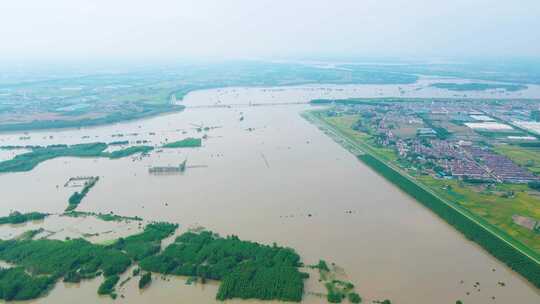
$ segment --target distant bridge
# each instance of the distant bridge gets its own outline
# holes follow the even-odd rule
[[[269,103],[250,103],[224,104],[202,105],[185,106],[189,109],[206,108],[225,108],[248,107],[269,106],[275,106],[296,105],[306,105],[310,103],[308,102],[282,102],[284,103],[277,102],[273,102]]]

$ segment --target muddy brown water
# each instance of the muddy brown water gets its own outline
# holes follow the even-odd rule
[[[181,229],[200,225],[224,235],[235,234],[244,239],[294,247],[307,264],[323,259],[341,266],[366,303],[379,299],[391,299],[393,303],[455,303],[459,298],[466,303],[540,303],[539,291],[433,214],[372,171],[298,114],[311,108],[307,105],[234,107],[227,108],[188,108],[184,112],[118,124],[85,129],[29,132],[30,140],[19,140],[21,134],[0,134],[0,144],[45,144],[147,139],[154,145],[191,136],[209,135],[201,148],[154,151],[146,158],[132,157],[116,160],[97,158],[62,158],[46,161],[30,172],[0,174],[1,214],[7,214],[11,210],[61,213],[66,206],[69,195],[78,188],[63,187],[69,177],[97,175],[102,177],[79,206],[80,211],[105,212],[181,223]],[[236,88],[194,92],[183,101],[187,106],[222,104],[248,104],[252,102],[295,102],[317,97],[349,97],[372,89],[352,87],[314,87],[286,88]],[[156,276],[150,288],[139,292],[136,278],[119,289],[117,303],[213,303],[218,286],[216,282],[204,285],[186,285],[184,278]],[[98,221],[75,219],[64,221],[54,217],[48,220],[22,225],[0,227],[0,237],[6,238],[28,229],[45,226],[50,230],[63,230],[57,237],[72,236],[78,232],[102,232],[114,229]],[[113,303],[111,299],[96,295],[100,279],[76,284],[58,283],[48,296],[30,303]],[[183,174],[149,175],[149,166],[178,164],[187,158],[189,167]],[[322,299],[308,293],[323,291],[315,274],[307,281],[305,303],[325,303]],[[136,230],[136,226],[122,225],[114,236]],[[199,126],[217,127],[205,132],[196,132]],[[254,303],[259,301],[234,300],[230,303]],[[480,281],[480,291],[472,286]],[[104,234],[97,241],[104,241],[108,236]],[[505,282],[505,287],[498,286],[499,281]],[[111,137],[122,133],[124,137]]]

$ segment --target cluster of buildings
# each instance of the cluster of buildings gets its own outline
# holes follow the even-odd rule
[[[432,164],[429,168],[438,168],[437,173],[441,175],[451,176],[460,178],[502,182],[521,183],[526,183],[534,181],[540,181],[540,177],[537,177],[526,169],[521,167],[505,156],[496,153],[488,149],[475,146],[469,142],[432,139],[426,140],[414,139],[412,140],[397,140],[395,147],[400,157],[405,158],[415,163],[424,164],[428,163]]]
[[[489,175],[493,177],[498,181],[503,182],[521,183],[535,181],[540,181],[540,178],[534,175],[527,170],[519,166],[505,156],[497,154],[487,149],[472,146],[465,148],[472,158],[479,161],[479,162]]]
[[[480,136],[471,131],[472,137],[466,134],[445,139],[438,135],[438,131],[430,122],[422,124],[422,118],[431,115],[447,116],[446,120],[451,122],[471,120],[490,121],[491,117],[484,114],[497,112],[497,117],[502,117],[501,113],[513,109],[506,103],[503,108],[495,107],[491,104],[452,101],[452,103],[440,102],[404,102],[373,105],[362,105],[343,108],[343,114],[360,114],[360,119],[355,128],[373,134],[380,145],[395,149],[399,157],[417,165],[422,169],[441,176],[497,182],[524,183],[535,181],[540,182],[540,178],[524,168],[519,166],[506,156],[498,154],[478,143]],[[413,136],[402,137],[396,134],[398,126],[408,126],[420,125]],[[520,115],[525,116],[533,109],[534,105],[528,104],[523,105],[519,103]]]

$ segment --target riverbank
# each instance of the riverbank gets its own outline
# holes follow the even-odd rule
[[[170,104],[146,104],[141,106],[141,110],[137,111],[113,113],[99,118],[87,118],[75,120],[70,119],[60,120],[34,120],[30,122],[25,122],[9,124],[0,124],[0,132],[5,133],[11,132],[56,129],[65,129],[72,128],[91,127],[141,119],[153,117],[160,115],[183,111],[186,108],[182,105]]]
[[[412,177],[398,169],[389,161],[388,157],[381,157],[381,153],[377,152],[375,147],[371,147],[365,140],[358,137],[353,137],[322,118],[319,111],[312,111],[302,113],[306,119],[320,127],[336,141],[348,150],[357,155],[360,160],[405,192],[427,207],[471,240],[478,244],[491,254],[520,274],[535,286],[540,289],[540,259],[537,253],[478,216],[458,205],[443,199],[425,186],[421,184]]]

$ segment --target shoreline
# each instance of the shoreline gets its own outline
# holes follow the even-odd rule
[[[362,92],[357,96],[351,96],[348,98],[361,99],[378,99],[382,98],[411,99],[427,99],[431,98],[442,99],[484,99],[488,100],[492,99],[511,100],[509,99],[524,100],[537,100],[537,97],[533,97],[513,96],[513,94],[526,92],[530,90],[540,90],[540,85],[527,83],[525,89],[518,91],[510,91],[498,92],[495,97],[487,94],[491,92],[492,94],[497,90],[486,90],[456,91],[434,88],[429,85],[443,81],[450,81],[457,84],[464,83],[503,83],[482,80],[439,76],[424,76],[420,75],[415,82],[409,83],[326,83],[304,82],[276,85],[255,85],[251,86],[247,85],[213,86],[214,85],[202,86],[185,92],[178,90],[169,95],[168,99],[175,101],[158,105],[164,109],[159,109],[154,112],[140,114],[136,113],[131,117],[122,118],[124,117],[113,118],[109,121],[99,121],[102,120],[108,120],[107,116],[95,119],[40,121],[38,122],[29,122],[6,125],[0,125],[0,134],[8,134],[50,130],[57,130],[74,129],[86,127],[96,127],[156,117],[161,115],[181,112],[190,106],[182,104],[186,96],[198,92],[225,89],[262,89],[269,90],[274,89],[278,90],[287,89],[318,89],[328,88],[337,89],[347,89],[365,86],[367,87],[376,86],[393,86],[397,89],[408,86],[413,86],[430,90],[435,89],[448,95],[446,96],[425,97],[421,94],[415,97],[408,94],[404,95],[398,91],[395,93],[388,92],[388,94],[369,96]],[[474,94],[483,94],[487,96],[482,97],[474,96]],[[40,126],[35,124],[49,124],[49,126]],[[415,87],[410,87],[411,91],[416,91]],[[464,94],[464,96],[458,96],[458,94]],[[165,109],[167,105],[171,108]]]
[[[369,145],[352,139],[335,127],[317,116],[316,111],[306,111],[300,115],[328,135],[335,141],[350,152],[356,155],[359,160],[402,191],[430,210],[465,237],[481,247],[488,253],[520,275],[536,288],[540,288],[540,278],[538,274],[540,270],[540,258],[536,252],[483,219],[461,207],[440,197],[428,188],[417,181],[413,178],[397,169],[391,164],[377,156],[375,152],[371,151]],[[496,244],[490,244],[478,236],[486,237],[486,232]],[[521,257],[510,256],[504,253],[518,253]],[[446,212],[453,213],[454,218],[442,214]],[[465,231],[472,223],[473,232]],[[509,251],[503,253],[500,246]],[[437,200],[434,204],[431,200]]]

